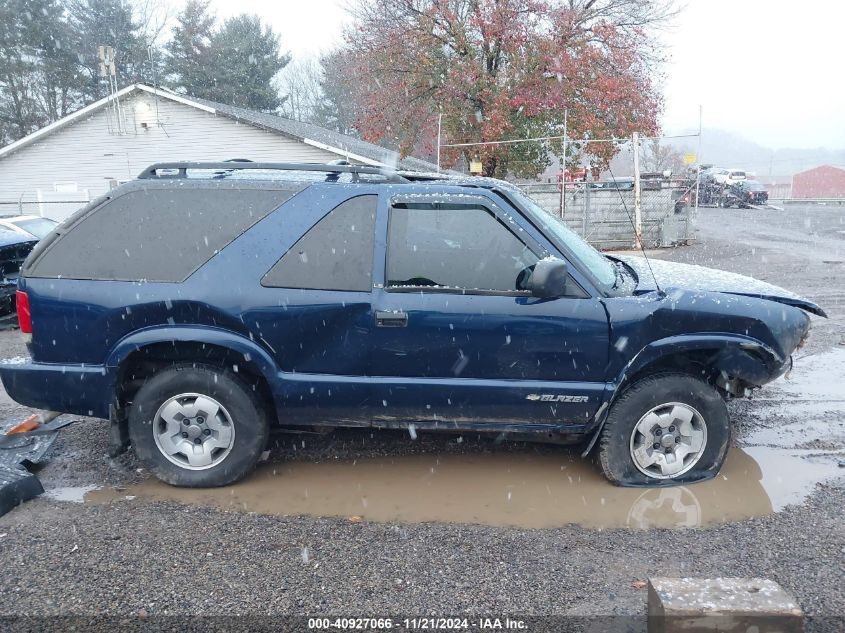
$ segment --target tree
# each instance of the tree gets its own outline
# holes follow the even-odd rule
[[[342,53],[359,116],[355,123],[366,140],[397,143],[404,155],[415,150],[433,154],[438,115],[442,114],[443,138],[455,142],[473,142],[560,135],[566,110],[570,138],[628,137],[634,131],[655,133],[662,103],[652,78],[658,59],[646,28],[671,14],[670,4],[643,0],[363,0],[353,12],[354,21]],[[479,156],[487,176],[535,175],[549,164],[549,151],[560,151],[560,141],[452,149],[443,154],[447,163]],[[607,162],[617,150],[612,143],[571,146],[566,159],[572,164],[583,153],[592,155],[599,162]]]
[[[121,0],[69,0],[70,22],[77,34],[76,51],[85,76],[81,91],[88,102],[108,95],[108,82],[100,76],[98,46],[108,46],[113,47],[117,69],[116,77],[119,88],[138,82],[152,83],[148,59],[147,44],[144,40],[140,23],[136,21],[131,5]]]
[[[79,105],[78,85],[80,80],[79,67],[74,50],[75,36],[65,17],[64,8],[55,0],[8,0],[0,4],[0,117],[0,145],[19,138],[67,114]]]
[[[0,4],[0,130],[0,144],[5,144],[32,132],[107,94],[107,81],[100,77],[97,47],[110,46],[114,48],[119,88],[137,81],[151,82],[153,69],[149,59],[148,46],[154,46],[168,20],[169,10],[165,0],[3,0]],[[160,57],[152,54],[153,61]]]
[[[242,14],[226,20],[223,25],[211,38],[209,45],[209,63],[210,83],[202,89],[198,95],[231,105],[267,112],[276,111],[283,102],[273,85],[273,79],[289,62],[290,56],[281,54],[279,39],[270,26],[264,26],[257,15]]]
[[[323,76],[323,69],[318,60],[311,57],[295,59],[282,70],[278,78],[278,91],[285,97],[281,110],[282,115],[297,121],[315,122],[323,100],[322,86]]]
[[[321,98],[313,114],[311,122],[347,135],[359,136],[359,132],[355,127],[355,123],[358,117],[357,102],[353,95],[356,88],[351,84],[355,79],[355,74],[346,68],[346,61],[343,50],[327,54],[321,58],[322,74],[320,86],[321,90]]]
[[[659,172],[663,172],[669,170],[675,173],[679,173],[683,171],[684,167],[683,158],[681,152],[673,146],[661,144],[660,139],[653,139],[644,144],[642,155],[642,171]]]
[[[164,72],[167,84],[177,90],[193,93],[196,97],[211,92],[212,83],[211,74],[211,57],[210,46],[214,31],[215,17],[209,11],[210,0],[189,0],[182,11],[176,18],[176,23],[172,30],[172,37],[165,47],[166,57]]]
[[[307,122],[348,135],[359,136],[354,126],[356,118],[355,102],[350,97],[351,88],[345,68],[342,53],[330,53],[318,59],[311,57],[296,59],[285,67],[278,77],[278,90],[284,100],[281,110],[282,115],[295,120]]]

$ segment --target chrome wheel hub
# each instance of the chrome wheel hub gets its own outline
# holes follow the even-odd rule
[[[637,469],[648,476],[657,479],[671,479],[689,471],[701,457],[706,447],[707,435],[706,423],[700,413],[691,406],[681,403],[666,403],[653,408],[639,420],[632,433],[630,441],[630,454]]]
[[[156,445],[162,454],[171,462],[183,468],[191,470],[203,470],[217,465],[227,457],[233,447],[235,433],[232,419],[224,407],[213,398],[198,393],[185,393],[173,397],[164,402],[156,413],[153,424],[153,433]]]

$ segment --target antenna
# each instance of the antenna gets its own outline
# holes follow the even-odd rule
[[[147,45],[148,57],[150,62],[154,92],[154,98],[156,117],[156,123],[158,127],[161,127],[159,116],[158,91],[156,72],[156,68],[153,53],[153,47],[152,43]]]
[[[646,262],[655,284],[657,291],[663,293],[656,276],[654,273],[649,259],[644,248],[642,239],[636,239],[637,243]],[[617,184],[615,188],[619,196],[627,216],[636,235],[637,235],[637,227],[632,216],[628,210],[623,196]],[[608,170],[612,179],[616,184],[616,178],[608,163]]]
[[[116,68],[114,51],[114,47],[101,45],[97,47],[97,52],[99,63],[99,76],[107,79],[109,91],[110,106],[113,111],[115,124],[110,126],[110,133],[115,134],[123,134],[125,129],[125,123],[122,119],[123,113],[117,95],[118,89],[118,85],[116,77]]]

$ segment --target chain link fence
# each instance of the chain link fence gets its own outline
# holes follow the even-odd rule
[[[77,192],[39,192],[34,196],[30,195],[22,196],[17,200],[0,200],[0,215],[32,215],[46,217],[58,221],[63,220],[90,201],[90,197],[87,191]]]
[[[566,183],[564,197],[559,184],[524,184],[519,186],[549,213],[563,219],[569,227],[597,248],[604,249],[621,249],[632,248],[636,246],[634,190],[631,182],[607,181]],[[643,246],[647,248],[666,247],[688,242],[693,238],[693,210],[688,202],[690,198],[688,188],[660,182],[643,185],[641,192],[641,221]]]

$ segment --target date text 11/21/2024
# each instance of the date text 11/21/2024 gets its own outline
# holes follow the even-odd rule
[[[526,630],[528,625],[524,621],[507,618],[481,618],[474,620],[467,618],[425,617],[416,617],[397,620],[390,618],[309,618],[307,625],[309,630],[389,630],[393,629],[418,630]]]

